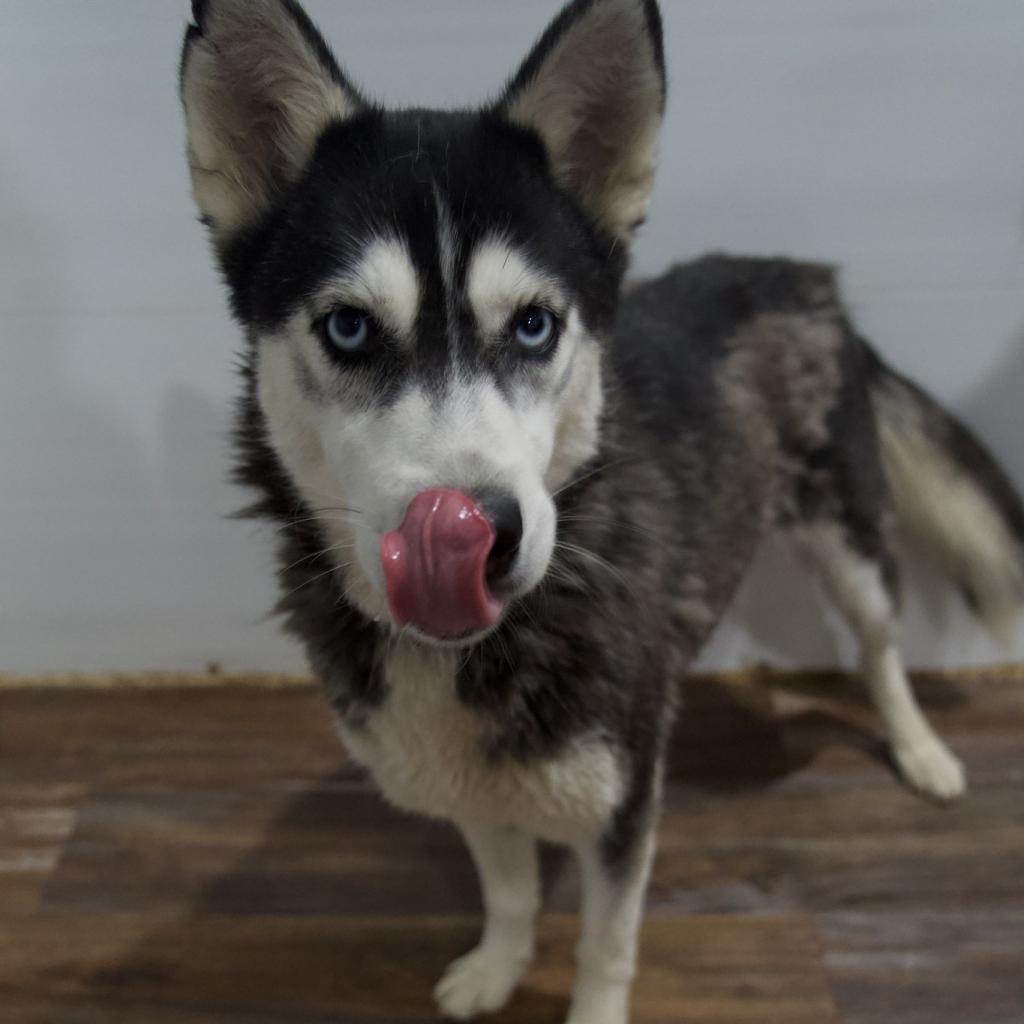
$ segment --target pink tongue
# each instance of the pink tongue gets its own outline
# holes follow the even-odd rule
[[[486,583],[486,564],[495,540],[494,527],[476,504],[466,495],[452,489],[431,489],[416,495],[409,504],[402,525],[381,537],[380,549],[388,599],[394,617],[400,625],[412,624],[425,633],[438,638],[455,638],[484,629],[497,621],[502,609],[502,604],[489,593]]]

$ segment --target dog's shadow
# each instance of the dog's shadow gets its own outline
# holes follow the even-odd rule
[[[303,780],[254,844],[240,840],[246,852],[204,884],[190,884],[205,858],[220,859],[233,816],[259,795],[244,797],[211,827],[209,792],[176,811],[182,820],[151,819],[136,850],[115,850],[114,859],[138,862],[146,878],[137,887],[127,880],[129,915],[109,914],[105,905],[95,919],[98,933],[109,920],[117,941],[98,941],[95,952],[78,942],[56,952],[38,984],[46,987],[45,1002],[26,1018],[37,1023],[82,1019],[154,1024],[284,1024],[423,1024],[440,1020],[431,991],[449,963],[472,948],[479,937],[481,913],[475,869],[455,828],[395,812],[347,766],[337,776]],[[525,984],[506,1011],[492,1018],[498,1024],[561,1024],[567,1014],[570,989],[560,970],[546,973],[541,986]],[[575,883],[565,890],[565,856],[546,850],[542,861],[549,900],[556,911],[568,909]],[[572,953],[559,934],[541,941],[540,959],[571,969]],[[132,816],[147,794],[130,792],[105,817]],[[163,876],[170,890],[185,889],[183,913],[158,887]],[[115,879],[106,876],[104,901],[119,909]],[[159,864],[177,853],[190,861],[180,867]],[[69,884],[79,893],[90,870]],[[280,792],[280,785],[260,785],[259,794]],[[108,876],[110,870],[94,863],[92,869]]]
[[[829,670],[784,673],[761,668],[745,673],[741,682],[701,675],[690,676],[682,685],[682,706],[668,756],[667,775],[668,783],[715,792],[758,790],[812,767],[826,752],[847,748],[868,761],[880,762],[896,775],[881,728],[858,673]],[[937,674],[928,678],[927,703],[929,708],[957,708],[968,699],[960,688]]]

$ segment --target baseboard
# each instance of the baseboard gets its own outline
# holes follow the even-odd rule
[[[199,689],[217,687],[250,687],[268,689],[307,688],[316,684],[312,676],[303,674],[247,672],[225,672],[214,668],[203,672],[179,672],[155,671],[92,673],[0,673],[0,690],[25,689],[79,689],[86,690],[139,689]],[[692,678],[726,685],[751,686],[790,682],[803,683],[850,679],[852,672],[832,667],[789,669],[760,665],[734,670],[698,672]],[[1024,682],[1024,663],[1015,662],[962,668],[922,669],[911,671],[916,682],[946,681],[967,684],[989,680]]]
[[[313,686],[315,681],[310,675],[296,674],[249,672],[240,673],[215,670],[199,672],[141,671],[137,672],[79,673],[70,672],[50,673],[0,673],[0,690],[21,689],[80,689],[103,690],[128,688],[139,689],[198,689],[218,687],[251,687],[267,689],[300,688]]]

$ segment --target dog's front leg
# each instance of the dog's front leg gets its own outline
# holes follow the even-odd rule
[[[578,848],[581,866],[583,931],[577,954],[577,975],[568,1024],[626,1024],[629,1018],[630,990],[636,967],[638,941],[645,897],[655,846],[655,829],[652,823],[638,832],[626,851],[611,856],[603,842],[588,843]]]
[[[463,826],[463,832],[477,866],[481,884],[485,914],[483,936],[477,947],[451,965],[434,991],[438,1004],[444,1015],[461,1020],[500,1009],[508,1000],[533,957],[535,920],[540,901],[540,893],[536,843],[535,838],[515,829],[486,826]]]

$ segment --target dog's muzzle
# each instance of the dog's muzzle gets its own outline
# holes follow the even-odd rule
[[[411,625],[432,638],[449,640],[464,638],[493,626],[501,616],[505,603],[499,592],[515,561],[523,529],[518,502],[510,496],[490,495],[479,503],[456,489],[438,488],[418,493],[409,504],[400,526],[381,537],[380,554],[389,605],[395,621],[401,626]]]

